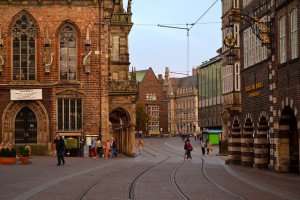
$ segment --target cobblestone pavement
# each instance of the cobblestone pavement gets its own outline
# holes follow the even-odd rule
[[[144,139],[145,145],[142,155],[137,155],[133,159],[121,155],[117,158],[100,159],[96,158],[84,158],[66,157],[66,164],[62,166],[56,166],[56,158],[45,156],[32,156],[30,165],[21,165],[19,160],[16,165],[0,165],[0,199],[34,199],[38,200],[69,199],[108,199],[127,200],[131,190],[131,199],[143,200],[164,199],[209,199],[253,199],[257,200],[264,199],[300,199],[300,174],[285,174],[253,168],[248,168],[239,166],[225,165],[226,156],[218,156],[218,146],[213,147],[212,156],[202,156],[200,152],[200,146],[197,141],[191,140],[194,148],[192,152],[192,161],[183,161],[183,143],[180,138],[162,138]]]

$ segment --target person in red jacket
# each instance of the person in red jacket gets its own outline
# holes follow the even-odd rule
[[[192,145],[191,144],[189,139],[188,138],[185,142],[184,149],[186,152],[186,157],[187,161],[188,159],[192,160],[191,153],[191,152],[193,149]]]

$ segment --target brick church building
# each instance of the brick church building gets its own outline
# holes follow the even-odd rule
[[[118,151],[127,155],[134,155],[134,147],[135,104],[137,92],[135,73],[129,71],[128,36],[132,26],[131,0],[128,1],[127,10],[124,10],[122,0],[59,0],[52,1],[44,0],[32,0],[28,1],[18,0],[2,0],[0,4],[0,132],[0,141],[9,140],[14,146],[29,144],[35,154],[49,154],[53,149],[53,139],[58,133],[64,136],[71,154],[81,157],[83,144],[90,141],[92,137],[100,137],[103,142],[114,137],[118,145]]]

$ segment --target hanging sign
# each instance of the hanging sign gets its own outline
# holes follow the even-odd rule
[[[24,89],[20,90],[16,89],[11,89],[10,92],[10,96],[11,100],[41,100],[42,98],[42,89]]]

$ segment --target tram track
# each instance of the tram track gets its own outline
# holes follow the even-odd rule
[[[162,160],[161,160],[156,163],[145,169],[141,169],[141,171],[135,176],[133,180],[130,184],[128,192],[128,200],[135,200],[135,191],[137,184],[138,180],[144,175],[152,169],[164,163],[175,157],[169,154],[175,155],[183,159],[183,151],[177,148],[171,148],[166,149],[165,147],[156,148],[152,148],[147,146],[144,147],[148,148],[142,151],[148,154],[153,158],[147,158],[150,160],[154,158],[158,160],[160,156]],[[76,198],[82,200],[89,196],[94,187],[98,188],[98,185],[103,183],[106,179],[110,179],[115,176],[116,176],[124,171],[123,167],[110,173],[109,175],[100,177],[96,180],[87,187],[77,192],[79,193]],[[186,200],[190,200],[190,198],[176,178],[180,169],[184,166],[184,161],[177,163],[176,168],[172,170],[171,177],[171,184],[173,191],[176,191],[176,195],[179,199]],[[202,160],[201,165],[201,170],[207,180],[217,188],[230,196],[234,199],[243,199],[219,185],[208,175],[205,169],[205,161],[202,157],[194,155],[193,157],[200,158]],[[135,165],[128,167],[129,170],[131,168]],[[37,195],[31,196],[33,197]],[[165,158],[161,157],[164,156]]]
[[[139,174],[131,184],[129,191],[129,200],[134,200],[134,192],[137,181],[146,173],[152,169],[163,163],[164,163],[172,158],[171,156],[165,153],[162,153],[160,152],[156,149],[154,149],[148,146],[145,146],[152,151],[156,152],[163,155],[167,157],[167,158],[153,165],[143,172]],[[171,176],[171,182],[173,189],[177,192],[177,196],[184,200],[189,200],[188,196],[183,192],[176,180],[176,175],[178,171],[183,164],[183,162],[180,162],[172,172]],[[145,151],[156,157],[156,155],[149,152],[150,151],[144,150]]]
[[[217,188],[228,195],[234,199],[240,200],[244,200],[245,199],[238,195],[237,195],[226,189],[217,183],[213,178],[209,176],[206,170],[206,163],[204,158],[200,156],[194,155],[193,156],[193,157],[200,158],[202,162],[201,163],[201,171],[202,173],[208,181],[212,184]],[[180,151],[181,153],[181,150],[180,149],[176,147],[177,148],[171,148],[175,150],[175,153],[174,151],[170,151],[170,149],[163,149],[163,150],[176,155],[181,156],[182,156],[184,152],[182,149],[182,153],[180,154],[177,152]],[[178,187],[180,188],[179,185]]]
[[[133,199],[137,200],[144,199],[181,199],[213,199],[217,198],[226,199],[249,199],[249,195],[256,199],[298,199],[296,198],[284,198],[283,194],[279,195],[270,191],[261,189],[260,186],[265,186],[254,181],[250,185],[246,176],[242,180],[238,179],[238,174],[227,173],[229,166],[224,165],[224,161],[221,158],[213,156],[208,157],[202,156],[199,148],[194,144],[193,161],[182,161],[184,153],[183,147],[178,143],[171,145],[163,141],[154,140],[154,142],[147,144],[143,150],[143,155],[130,159],[104,159],[101,165],[95,165],[99,161],[95,159],[89,159],[89,162],[94,165],[83,165],[89,168],[75,168],[75,165],[70,164],[63,168],[59,168],[62,172],[60,176],[56,176],[52,179],[48,179],[37,186],[30,188],[26,191],[11,199],[49,199],[54,198],[55,194],[61,194],[68,195],[66,199],[74,200],[79,199],[95,199],[95,192],[101,194],[101,198],[105,199],[109,199],[113,193],[115,199]],[[71,173],[71,168],[77,169]],[[258,186],[253,185],[258,183]]]

